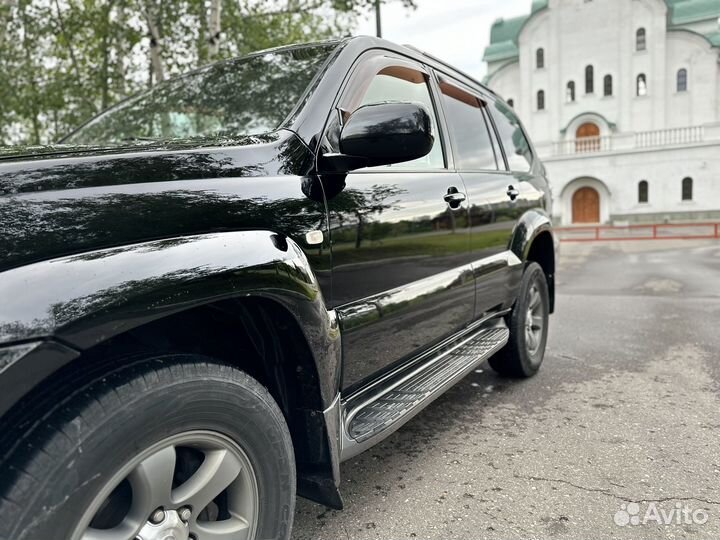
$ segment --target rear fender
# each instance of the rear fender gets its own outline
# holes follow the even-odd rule
[[[556,251],[556,247],[557,243],[554,236],[551,219],[543,210],[538,209],[534,209],[525,213],[519,220],[514,229],[509,248],[512,253],[523,263],[519,268],[523,268],[528,261],[534,243],[541,234],[549,234],[552,240],[551,244],[552,256],[552,264],[550,269],[545,268],[550,296],[550,312],[554,311],[554,290]],[[521,272],[514,278],[518,286],[521,278]]]

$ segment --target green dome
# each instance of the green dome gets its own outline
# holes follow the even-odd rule
[[[550,0],[533,0],[531,9],[531,13],[534,13],[548,7],[548,1]]]
[[[716,31],[705,36],[710,42],[713,47],[717,47],[720,48],[720,31]]]
[[[529,16],[521,16],[509,19],[499,19],[494,22],[491,28],[490,39],[491,44],[500,43],[506,41],[516,42],[521,28]]]
[[[716,0],[666,0],[671,10],[671,19],[673,25],[684,24],[720,17],[720,1]]]
[[[485,48],[483,60],[487,62],[491,62],[515,58],[517,57],[519,53],[517,45],[513,42],[508,40],[498,43],[494,43]]]

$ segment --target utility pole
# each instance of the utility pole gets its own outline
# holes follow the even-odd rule
[[[376,33],[377,37],[382,38],[381,10],[381,0],[375,0],[376,25]]]

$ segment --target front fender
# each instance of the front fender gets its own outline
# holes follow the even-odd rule
[[[0,345],[37,340],[51,341],[64,352],[53,361],[44,353],[45,362],[31,370],[22,370],[23,386],[28,386],[30,378],[40,380],[74,357],[71,351],[80,352],[133,328],[178,312],[221,300],[249,296],[260,296],[276,300],[286,307],[299,323],[314,355],[320,383],[323,406],[329,408],[337,394],[340,378],[340,340],[334,313],[327,310],[315,275],[303,250],[288,237],[267,230],[205,234],[153,241],[73,255],[27,265],[2,272],[0,279]],[[0,413],[13,403],[19,388],[6,373],[0,379]]]

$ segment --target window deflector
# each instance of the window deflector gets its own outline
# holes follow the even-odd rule
[[[372,58],[368,59],[360,64],[350,78],[347,84],[338,106],[342,111],[355,111],[360,105],[375,77],[385,70],[391,70],[387,73],[392,75],[392,71],[399,72],[398,70],[413,71],[428,79],[428,73],[419,65],[397,58],[382,56]]]
[[[427,90],[436,133],[436,145],[439,145],[442,163],[440,167],[430,167],[431,170],[447,170],[448,160],[446,155],[447,147],[443,139],[438,114],[440,110],[432,91],[431,78],[427,69],[420,64],[392,56],[377,56],[362,61],[350,76],[336,107],[336,112],[341,120],[335,129],[340,129],[349,116],[359,107],[363,104],[363,100],[378,75],[386,75],[418,84],[424,84]],[[326,130],[325,137],[330,138],[329,130],[333,129],[331,123]],[[399,167],[395,171],[407,171],[412,170]],[[435,151],[434,147],[429,156]]]

